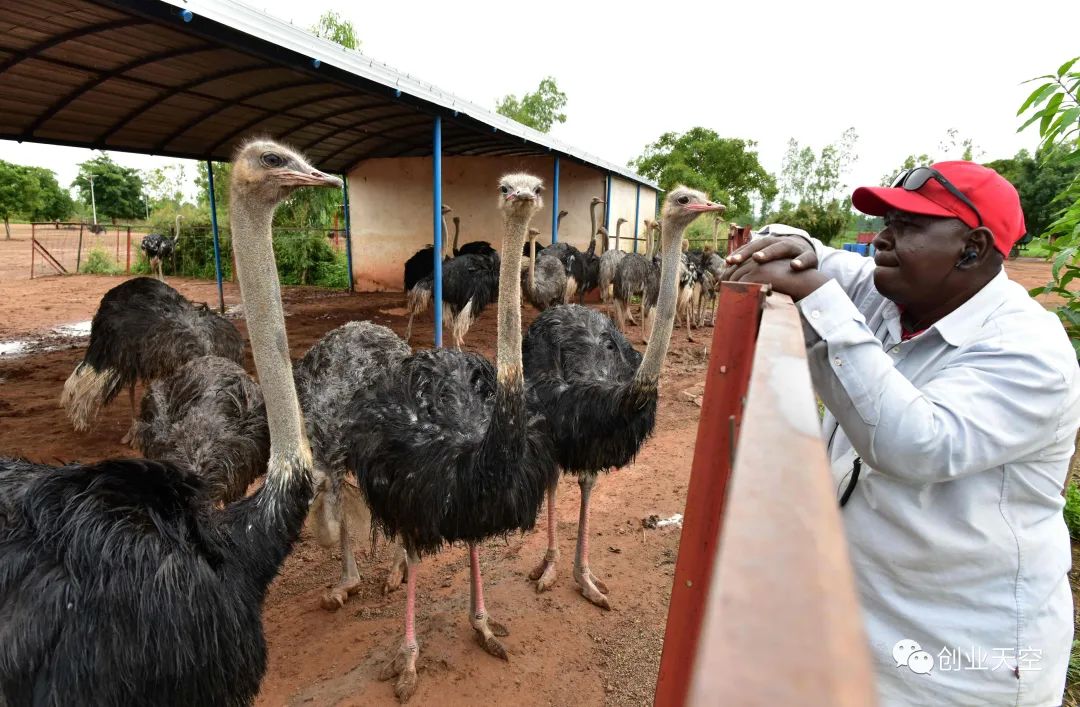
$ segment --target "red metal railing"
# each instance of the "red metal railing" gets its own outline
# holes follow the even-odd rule
[[[708,371],[655,701],[657,707],[710,704],[869,707],[875,704],[871,666],[834,491],[830,480],[808,368],[798,312],[789,298],[777,295],[766,298],[760,285],[724,283],[720,291],[719,312]]]

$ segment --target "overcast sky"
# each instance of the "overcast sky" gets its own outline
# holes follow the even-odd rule
[[[490,109],[500,95],[533,90],[544,75],[553,75],[568,97],[567,122],[552,129],[555,136],[613,162],[626,163],[663,132],[706,126],[725,136],[756,140],[764,167],[778,174],[789,137],[819,149],[852,125],[858,133],[858,158],[846,180],[848,184],[875,183],[911,153],[943,157],[937,150],[949,127],[974,140],[985,160],[1009,156],[1038,142],[1033,128],[1018,136],[1016,110],[1032,87],[1021,82],[1052,70],[1079,52],[1080,0],[1031,0],[990,9],[988,3],[945,0],[894,3],[846,2],[740,2],[653,3],[632,11],[626,2],[428,2],[355,3],[336,0],[257,0],[248,4],[306,28],[326,9],[336,9],[355,24],[366,54]],[[0,141],[0,159],[52,168],[67,185],[90,151]],[[115,152],[116,161],[143,169],[175,161]]]

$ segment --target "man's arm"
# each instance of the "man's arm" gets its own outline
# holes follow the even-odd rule
[[[1066,400],[1068,389],[1064,376],[1032,351],[1018,351],[1005,347],[998,338],[982,342],[959,353],[933,380],[918,389],[899,371],[836,280],[821,286],[798,302],[808,330],[808,357],[815,388],[865,462],[879,472],[920,483],[945,481],[990,468],[1031,453],[1044,443],[1049,424]]]

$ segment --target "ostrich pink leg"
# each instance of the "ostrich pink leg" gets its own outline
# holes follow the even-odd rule
[[[529,576],[530,580],[537,581],[536,589],[538,593],[549,589],[555,582],[557,575],[556,564],[559,554],[556,536],[556,504],[557,482],[548,491],[548,547],[545,557],[532,571]]]
[[[508,636],[508,630],[497,622],[491,619],[486,612],[483,595],[482,579],[479,562],[478,549],[476,545],[469,543],[471,570],[471,581],[470,622],[477,634],[477,640],[486,651],[492,655],[508,661],[507,652],[495,636]]]
[[[410,554],[406,562],[407,584],[404,640],[393,660],[384,666],[380,674],[380,680],[388,680],[395,676],[399,677],[395,685],[395,694],[398,700],[403,703],[408,701],[415,691],[417,684],[416,661],[418,656],[419,648],[415,633],[415,597],[416,579],[419,562],[418,558]]]
[[[579,479],[579,484],[581,491],[581,501],[578,537],[573,575],[583,594],[588,600],[604,609],[611,609],[610,603],[606,595],[608,589],[605,584],[593,575],[588,567],[589,509],[589,500],[592,488],[596,480],[596,473],[583,474]]]

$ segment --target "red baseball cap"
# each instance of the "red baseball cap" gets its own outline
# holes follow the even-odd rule
[[[930,165],[971,201],[982,217],[983,225],[992,232],[996,249],[1007,256],[1014,244],[1024,236],[1026,229],[1018,193],[1012,184],[992,169],[969,161],[946,161]],[[949,192],[941,183],[934,179],[929,179],[918,190],[910,191],[901,187],[858,187],[852,195],[852,203],[858,210],[870,215],[882,216],[892,209],[921,215],[957,218],[973,229],[979,226],[978,216],[969,206]]]

